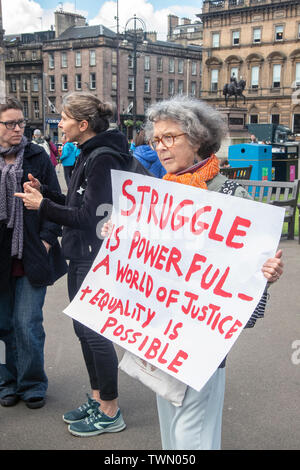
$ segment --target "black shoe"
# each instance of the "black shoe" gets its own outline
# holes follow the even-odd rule
[[[26,400],[24,400],[27,407],[31,409],[36,409],[40,408],[44,406],[46,401],[44,397],[33,397]]]
[[[20,398],[16,395],[8,395],[0,399],[0,402],[1,406],[7,407],[16,405],[18,402]]]

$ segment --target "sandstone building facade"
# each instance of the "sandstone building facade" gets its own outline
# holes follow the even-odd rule
[[[233,74],[239,79],[243,78],[246,82],[245,94],[248,119],[248,123],[279,123],[293,129],[295,133],[300,134],[300,4],[298,0],[204,0],[202,14],[197,15],[203,22],[203,83],[202,98],[218,106],[224,105],[223,88]],[[243,107],[243,102],[239,100],[239,105]]]

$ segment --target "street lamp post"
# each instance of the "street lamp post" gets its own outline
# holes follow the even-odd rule
[[[137,74],[137,48],[138,40],[141,39],[143,40],[143,44],[147,44],[146,33],[146,25],[144,21],[140,18],[135,15],[129,19],[126,23],[124,32],[125,38],[123,42],[123,46],[128,44],[128,38],[132,42],[133,46],[133,66],[134,86],[133,93],[134,91],[133,100],[133,106],[132,110],[133,116],[133,125],[134,131],[136,127],[137,113],[137,88],[136,84]],[[133,21],[133,29],[128,30],[128,24]],[[140,28],[137,28],[137,23],[139,23]]]

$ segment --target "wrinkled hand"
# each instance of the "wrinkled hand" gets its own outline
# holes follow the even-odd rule
[[[39,191],[40,191],[41,185],[38,179],[36,179],[30,172],[28,175],[28,181],[23,184],[24,192],[27,192],[27,188],[30,187],[35,189]]]
[[[276,254],[274,258],[269,258],[264,264],[262,268],[262,271],[268,282],[272,283],[278,280],[282,274],[283,272],[283,263],[281,259],[282,257],[282,250],[279,250]]]
[[[15,193],[14,195],[22,199],[25,207],[30,210],[38,210],[43,199],[43,197],[40,192],[36,189],[35,189],[28,185],[25,193]]]

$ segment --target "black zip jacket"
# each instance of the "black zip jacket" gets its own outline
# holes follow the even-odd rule
[[[50,191],[46,187],[42,188],[44,198],[40,207],[40,215],[44,218],[64,226],[63,230],[62,247],[65,258],[79,263],[83,261],[92,263],[100,248],[102,243],[96,232],[98,223],[108,214],[104,212],[105,206],[102,211],[99,205],[112,205],[111,169],[124,170],[128,161],[131,157],[128,151],[128,145],[126,137],[119,130],[110,130],[101,133],[90,139],[80,146],[81,151],[72,174],[67,196],[63,197]],[[120,157],[113,156],[108,153],[97,156],[88,167],[88,173],[85,172],[85,163],[93,150],[101,147],[109,147],[120,153]]]
[[[25,273],[31,284],[36,287],[51,285],[60,277],[65,274],[67,270],[67,266],[62,254],[58,239],[61,234],[61,226],[49,221],[40,219],[37,211],[26,210],[25,206],[23,210],[24,228],[23,238],[24,242],[22,259]],[[40,146],[32,143],[28,143],[24,150],[22,186],[25,181],[28,181],[28,173],[30,173],[39,180],[42,184],[46,184],[50,188],[60,194],[60,188],[54,168],[49,158],[44,149]],[[0,290],[6,290],[10,277],[12,260],[11,253],[11,247],[12,229],[8,229],[4,222],[0,222]],[[48,254],[42,240],[47,241],[51,246]]]

